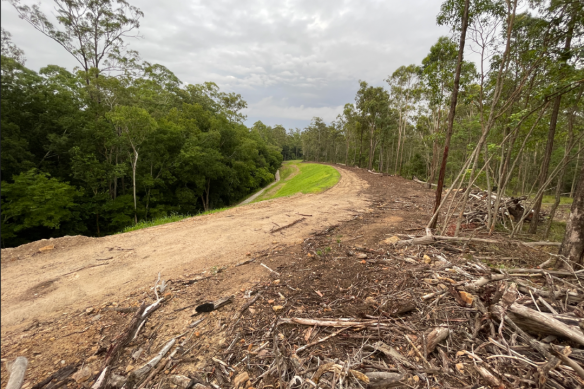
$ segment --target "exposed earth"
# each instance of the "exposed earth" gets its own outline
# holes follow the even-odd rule
[[[101,238],[91,238],[79,236],[40,241],[14,248],[2,250],[1,312],[2,334],[34,319],[42,320],[99,303],[113,296],[123,295],[151,282],[158,272],[168,279],[201,272],[210,268],[232,265],[245,260],[247,252],[264,250],[275,243],[282,244],[298,243],[312,232],[348,219],[368,207],[367,196],[362,192],[369,186],[353,172],[339,169],[343,177],[336,186],[321,194],[297,195],[239,207],[215,214],[191,218],[178,222]],[[303,218],[301,222],[276,234],[269,232]],[[44,251],[38,250],[47,246],[55,248]]]
[[[209,380],[220,387],[231,387],[235,371],[224,377],[229,383],[220,381],[222,361],[237,369],[253,370],[261,365],[239,365],[246,357],[273,358],[272,350],[259,352],[259,347],[266,346],[276,318],[289,316],[366,318],[379,314],[369,299],[385,296],[417,302],[420,311],[405,315],[398,325],[407,328],[407,333],[421,335],[430,324],[450,323],[453,341],[464,342],[467,322],[474,323],[474,313],[458,308],[428,310],[419,298],[430,288],[422,277],[432,268],[422,260],[426,253],[433,257],[444,256],[452,261],[465,261],[473,256],[492,266],[532,267],[549,258],[544,248],[519,250],[498,234],[490,238],[501,239],[501,244],[444,244],[400,250],[387,243],[388,237],[422,235],[431,212],[434,192],[412,181],[399,177],[371,174],[367,170],[334,165],[342,175],[336,186],[320,194],[299,195],[246,205],[219,213],[104,238],[69,237],[43,241],[2,251],[2,362],[8,362],[21,355],[27,357],[30,363],[23,389],[27,389],[62,368],[87,369],[91,377],[63,382],[71,388],[89,388],[97,378],[108,349],[127,326],[139,305],[154,302],[153,288],[159,271],[163,280],[171,280],[164,305],[153,314],[140,334],[123,351],[112,373],[123,376],[147,362],[173,336],[186,343],[181,363],[170,373]],[[349,349],[377,336],[387,342],[406,342],[394,333],[384,335],[355,329],[310,351],[313,357],[342,356]],[[301,332],[291,327],[280,333],[293,348],[292,339],[308,343],[322,336],[318,329]],[[198,304],[232,295],[233,303],[209,314],[197,315],[194,309]],[[445,382],[469,385],[468,374],[446,369]],[[234,321],[243,306],[250,301],[250,292],[262,292],[257,302],[241,316],[241,322]],[[7,384],[6,363],[2,363],[2,388]],[[409,387],[426,387],[425,383],[415,381]],[[188,327],[200,318],[205,320],[195,327]],[[360,259],[358,253],[369,253],[367,259]],[[41,248],[51,245],[55,248],[39,252]],[[167,382],[162,388],[177,388]]]

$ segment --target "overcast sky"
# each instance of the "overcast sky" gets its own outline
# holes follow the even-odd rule
[[[327,0],[285,1],[255,0],[248,1],[234,0],[191,1],[167,0],[129,0],[145,13],[140,29],[142,38],[129,40],[131,48],[138,51],[144,60],[165,65],[186,83],[216,82],[223,91],[240,93],[248,103],[248,126],[259,119],[269,125],[282,124],[288,128],[307,126],[313,116],[321,116],[327,121],[333,120],[345,104],[353,101],[360,79],[379,86],[399,66],[414,63],[419,64],[440,35],[449,35],[448,28],[436,26],[435,19],[442,1],[418,0],[355,1]],[[25,51],[27,67],[37,70],[48,64],[57,64],[72,70],[77,63],[66,51],[19,18],[11,5],[1,1],[1,23],[13,36],[14,43]],[[52,13],[52,1],[42,0],[41,7]]]

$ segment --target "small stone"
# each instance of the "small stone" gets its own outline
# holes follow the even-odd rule
[[[357,255],[357,258],[360,259],[365,259],[367,258],[367,254],[363,253],[361,253]]]
[[[247,256],[251,256],[251,252],[247,252],[246,255]]]
[[[274,306],[272,307],[275,312],[277,312],[281,311],[284,307],[279,305]]]
[[[277,241],[272,241],[272,244],[277,244]]]
[[[269,305],[270,304],[272,304],[276,301],[272,299],[268,300]]]
[[[85,366],[72,375],[71,378],[75,380],[78,384],[87,380],[91,377],[92,373],[91,369],[87,366]]]
[[[46,245],[48,246],[41,247],[39,250],[39,252],[44,252],[49,251],[54,249],[56,247],[53,245]]]
[[[93,312],[94,310],[94,308],[92,307],[88,308],[84,311],[88,314],[89,314]]]
[[[389,244],[394,244],[401,240],[400,239],[400,238],[396,236],[392,236],[392,237],[386,239],[382,241],[382,243]]]
[[[277,285],[280,283],[280,280],[278,279],[273,282],[276,286]]]

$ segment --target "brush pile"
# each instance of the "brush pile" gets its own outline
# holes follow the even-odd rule
[[[469,200],[464,215],[466,224],[478,223],[483,224],[487,222],[488,216],[488,208],[491,207],[491,215],[497,214],[500,221],[505,225],[519,222],[523,216],[526,210],[526,204],[527,196],[517,197],[511,197],[501,196],[497,210],[495,210],[497,199],[497,193],[491,193],[489,197],[488,191],[475,191],[469,194]],[[533,212],[530,210],[524,220],[531,223]],[[546,212],[540,212],[539,221],[544,221],[546,216]]]
[[[402,246],[390,244],[377,248],[331,244],[331,236],[317,235],[304,241],[302,257],[290,259],[289,264],[272,269],[264,264],[270,275],[269,279],[236,296],[198,305],[190,321],[165,332],[166,327],[179,313],[151,314],[172,299],[164,282],[156,283],[156,302],[135,308],[110,344],[91,358],[100,360],[100,371],[85,371],[84,363],[62,369],[35,385],[32,389],[55,389],[64,385],[97,389],[109,387],[133,389],[160,388],[389,388],[486,387],[509,388],[584,388],[584,270],[573,269],[566,262],[564,270],[549,270],[550,260],[536,268],[493,270],[472,256],[467,247],[451,241],[437,241],[431,245]],[[183,288],[196,280],[173,281],[174,288]],[[220,347],[208,347],[215,341]]]

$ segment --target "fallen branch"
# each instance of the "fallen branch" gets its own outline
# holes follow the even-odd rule
[[[26,357],[21,356],[16,358],[10,370],[10,376],[7,384],[6,389],[20,389],[23,383],[26,370],[28,365],[28,361]]]
[[[297,220],[291,223],[281,227],[271,230],[270,233],[274,233],[290,227],[296,224],[301,222],[307,218],[304,217],[302,218]]]
[[[344,331],[351,327],[344,327],[344,328],[323,338],[313,342],[300,347],[294,352],[297,354],[301,351],[306,349],[307,348],[323,342],[339,334]]]

